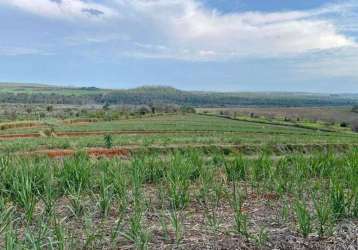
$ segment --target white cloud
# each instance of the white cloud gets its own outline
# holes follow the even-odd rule
[[[351,78],[358,79],[358,75],[357,71],[358,65],[358,47],[356,46],[354,47],[337,49],[326,52],[321,52],[312,54],[309,58],[299,58],[295,65],[297,71],[303,74],[307,77],[314,77],[319,78],[323,76],[328,78],[335,77],[346,77]]]
[[[113,18],[118,15],[114,10],[110,8],[103,5],[79,0],[0,0],[0,4],[10,6],[28,12],[38,15],[51,18],[55,18],[73,20],[79,19],[88,20],[101,20],[106,19]]]
[[[122,8],[129,10],[130,15],[138,17],[137,22],[144,22],[154,30],[159,33],[166,42],[168,47],[175,48],[179,57],[186,56],[190,52],[189,57],[205,59],[249,56],[281,56],[308,52],[314,50],[323,50],[351,46],[355,44],[353,40],[344,34],[340,34],[335,24],[320,17],[323,13],[337,11],[326,7],[319,10],[264,13],[258,12],[248,12],[229,14],[223,14],[208,9],[194,0],[161,0],[153,1],[137,0],[127,1],[120,1]],[[208,50],[212,53],[201,53]]]
[[[38,49],[22,47],[4,46],[0,46],[0,56],[14,56],[33,55],[51,55],[51,53],[43,51]]]
[[[66,19],[101,20],[107,20],[100,26],[88,27],[88,34],[71,34],[72,38],[67,36],[65,43],[72,40],[72,44],[80,46],[83,42],[94,43],[98,45],[97,49],[108,49],[102,44],[118,42],[119,46],[110,46],[116,50],[109,54],[146,57],[171,58],[186,60],[213,60],[246,57],[263,57],[290,56],[315,51],[328,50],[355,46],[356,43],[353,38],[345,34],[342,22],[330,16],[347,15],[358,6],[355,2],[347,2],[343,4],[328,5],[318,9],[303,11],[291,11],[264,13],[256,12],[220,13],[203,5],[197,0],[105,0],[106,4],[99,4],[92,1],[74,0],[0,0],[1,3],[19,8],[37,15]],[[350,15],[351,19],[357,21],[354,16]],[[127,39],[117,39],[117,36],[122,37]]]

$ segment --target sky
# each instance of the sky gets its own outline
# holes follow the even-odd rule
[[[70,86],[93,86],[105,88],[131,88],[144,85],[165,85],[187,90],[230,91],[294,91],[340,93],[358,93],[358,0],[90,0],[0,0],[0,82],[22,82],[43,83]]]

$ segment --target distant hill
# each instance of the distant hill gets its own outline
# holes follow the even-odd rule
[[[324,94],[308,93],[286,92],[226,92],[184,91],[170,87],[162,86],[144,86],[139,88],[118,90],[114,89],[102,89],[94,87],[68,87],[52,86],[44,84],[0,83],[0,102],[5,103],[74,104],[126,104],[130,105],[153,104],[163,103],[167,104],[188,105],[198,107],[215,107],[238,106],[268,106],[291,107],[314,106],[346,106],[358,105],[358,94]]]

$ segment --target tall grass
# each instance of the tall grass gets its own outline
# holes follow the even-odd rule
[[[304,238],[313,233],[317,233],[322,237],[327,236],[341,220],[358,217],[358,150],[341,155],[336,155],[331,152],[317,153],[311,156],[292,155],[276,159],[266,154],[262,154],[257,158],[247,158],[243,155],[218,153],[207,154],[197,151],[178,151],[165,155],[152,154],[145,152],[129,160],[111,159],[92,159],[81,153],[62,160],[33,157],[0,157],[0,244],[8,249],[45,248],[63,249],[80,248],[95,248],[102,244],[122,245],[129,244],[132,248],[145,249],[161,240],[166,244],[174,243],[176,247],[181,248],[193,216],[199,215],[205,229],[204,233],[220,234],[231,235],[227,228],[234,229],[235,234],[248,239],[254,244],[263,247],[269,235],[267,229],[256,230],[265,226],[251,227],[254,218],[245,208],[258,204],[271,207],[278,204],[277,217],[283,217],[274,222],[286,227],[296,222],[297,230]],[[84,240],[77,240],[83,234]],[[228,222],[228,214],[232,220]],[[230,225],[226,228],[224,222]]]

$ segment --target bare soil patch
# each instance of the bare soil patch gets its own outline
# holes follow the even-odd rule
[[[89,156],[98,158],[99,157],[106,157],[110,158],[115,157],[127,157],[131,154],[130,153],[128,149],[118,148],[109,149],[101,148],[91,148],[83,151],[89,155]],[[26,153],[29,154],[42,155],[46,155],[51,158],[61,158],[74,155],[77,151],[70,149],[54,149],[52,150],[44,150],[38,151],[31,153]]]

